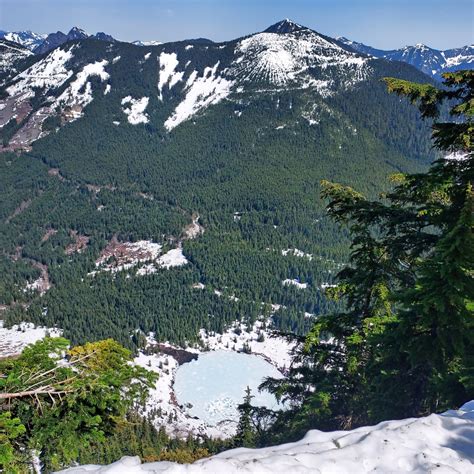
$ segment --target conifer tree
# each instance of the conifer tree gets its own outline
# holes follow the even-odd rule
[[[380,201],[370,201],[353,189],[334,183],[323,182],[323,196],[331,201],[326,209],[331,217],[349,228],[352,238],[350,263],[338,274],[338,287],[329,291],[344,302],[344,310],[320,317],[300,347],[287,381],[268,379],[263,385],[279,397],[293,401],[292,408],[281,414],[274,429],[279,431],[286,422],[290,427],[290,436],[300,436],[309,428],[349,428],[390,418],[422,415],[460,405],[473,395],[474,325],[474,224],[473,199],[474,173],[474,71],[462,71],[445,75],[445,89],[438,89],[431,85],[412,83],[398,79],[386,79],[389,91],[406,96],[419,107],[423,117],[434,120],[432,137],[440,155],[426,173],[394,176],[395,188]],[[451,122],[440,122],[445,104],[450,106]]]
[[[251,448],[255,447],[255,431],[252,422],[252,412],[253,408],[251,404],[252,397],[254,398],[249,387],[247,386],[242,404],[237,407],[240,415],[236,434],[234,440],[236,446]]]

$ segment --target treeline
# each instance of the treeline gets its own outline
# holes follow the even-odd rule
[[[335,430],[350,429],[387,420],[422,416],[457,408],[474,396],[474,147],[473,118],[474,71],[446,72],[443,89],[392,78],[385,79],[390,91],[408,97],[418,105],[423,117],[433,119],[433,141],[443,158],[434,162],[427,172],[393,176],[394,188],[381,200],[371,200],[352,188],[336,183],[325,182],[323,195],[328,201],[328,214],[337,222],[348,227],[351,235],[351,253],[348,263],[337,275],[338,286],[327,291],[334,297],[346,303],[342,309],[319,317],[305,338],[299,338],[299,347],[287,379],[267,379],[261,386],[290,404],[288,410],[276,413],[247,406],[242,412],[246,435],[240,437],[252,446],[298,439],[309,429]],[[440,121],[441,108],[446,103],[450,105],[451,121]],[[447,154],[458,153],[455,159]]]

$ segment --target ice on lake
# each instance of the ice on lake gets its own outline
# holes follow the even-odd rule
[[[224,420],[238,420],[237,406],[242,403],[246,388],[249,385],[253,396],[252,405],[276,409],[281,408],[274,396],[266,392],[259,392],[258,387],[265,377],[269,376],[281,379],[282,374],[272,365],[259,356],[229,351],[214,351],[199,355],[198,359],[180,366],[176,374],[174,388],[177,399],[180,404],[190,407],[189,414],[195,416],[211,425],[215,425]]]

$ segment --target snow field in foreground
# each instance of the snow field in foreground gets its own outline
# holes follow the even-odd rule
[[[451,410],[441,415],[434,414],[424,418],[389,421],[370,427],[363,427],[350,431],[324,432],[316,430],[309,431],[303,439],[298,442],[260,449],[233,449],[188,465],[181,465],[170,462],[161,462],[141,464],[138,457],[126,457],[108,466],[90,465],[68,469],[60,472],[71,474],[93,473],[124,474],[152,473],[181,474],[231,474],[244,473],[267,474],[321,474],[410,473],[414,474],[429,473],[442,474],[453,473],[474,474],[474,400],[457,410]]]

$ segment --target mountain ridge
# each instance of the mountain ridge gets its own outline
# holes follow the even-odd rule
[[[444,50],[438,50],[420,43],[413,46],[406,46],[395,49],[387,50],[380,49],[351,40],[343,36],[333,38],[322,34],[312,29],[297,23],[287,18],[267,27],[262,33],[268,33],[285,34],[306,31],[313,31],[326,39],[337,43],[344,48],[364,54],[393,61],[401,61],[413,65],[426,74],[439,80],[442,73],[465,68],[470,69],[474,68],[474,45],[467,45],[456,48],[451,48]],[[10,32],[0,31],[0,37],[19,43],[38,54],[43,54],[68,41],[89,38],[112,42],[116,41],[111,35],[101,32],[90,35],[78,27],[74,27],[66,34],[60,31],[46,35],[40,35],[27,30],[18,32]],[[156,46],[164,43],[156,40],[148,41],[136,40],[130,43],[140,46]],[[194,40],[180,40],[181,42],[202,41],[210,44],[214,41],[204,38],[199,38]],[[176,43],[180,41],[173,41],[168,44]],[[227,43],[232,40],[222,42]]]
[[[421,43],[392,50],[383,50],[350,40],[344,37],[338,37],[337,39],[351,48],[356,51],[376,57],[393,61],[401,61],[413,65],[423,72],[439,80],[442,73],[454,71],[460,69],[474,69],[474,45],[468,45],[457,48],[453,48],[445,50],[438,50]]]

